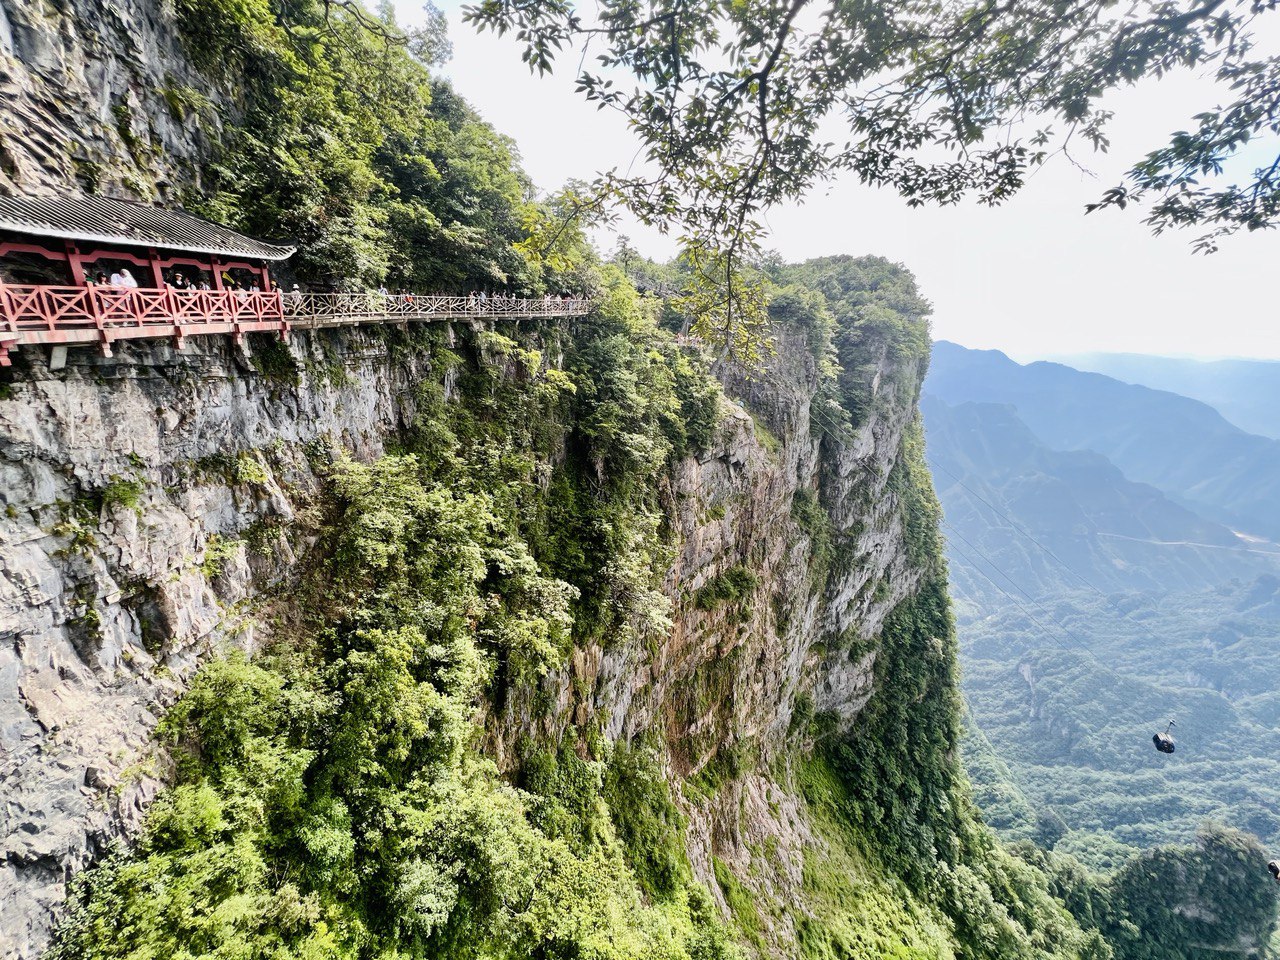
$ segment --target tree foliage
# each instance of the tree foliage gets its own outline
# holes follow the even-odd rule
[[[286,238],[299,246],[289,266],[305,283],[336,288],[403,287],[424,292],[506,289],[525,294],[585,289],[590,256],[577,223],[563,232],[553,261],[528,242],[538,223],[553,215],[519,167],[514,144],[481,120],[445,81],[432,77],[429,67],[448,53],[448,43],[439,11],[429,16],[427,29],[404,34],[386,6],[374,17],[360,4],[329,0],[177,0],[178,27],[194,63],[210,76],[220,96],[219,138],[198,188],[183,199],[191,209],[257,235]]]
[[[531,69],[548,72],[565,51],[594,54],[595,65],[579,68],[578,89],[590,102],[622,112],[642,144],[651,169],[642,173],[611,171],[600,180],[601,192],[620,198],[645,222],[677,225],[702,244],[736,254],[757,240],[759,214],[777,203],[798,200],[821,181],[849,172],[865,183],[897,190],[911,204],[952,203],[968,195],[991,205],[1009,198],[1054,152],[1108,146],[1106,93],[1178,69],[1200,69],[1225,89],[1222,105],[1192,118],[1194,125],[1134,165],[1126,182],[1099,199],[1104,206],[1147,200],[1152,227],[1208,226],[1204,246],[1219,234],[1274,225],[1280,204],[1280,163],[1264,164],[1240,186],[1205,185],[1243,145],[1280,133],[1280,62],[1258,48],[1256,21],[1275,5],[1244,0],[1142,0],[1122,10],[1106,0],[1009,4],[995,0],[913,0],[905,3],[774,0],[723,3],[689,0],[608,0],[589,9],[570,0],[479,0],[465,14],[478,27],[516,33]]]

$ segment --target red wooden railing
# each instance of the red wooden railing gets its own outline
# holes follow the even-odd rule
[[[10,364],[9,350],[25,344],[66,345],[97,343],[107,356],[115,340],[149,337],[174,337],[180,346],[186,336],[229,333],[239,341],[247,332],[270,331],[287,338],[289,330],[357,324],[488,317],[505,318],[575,316],[588,314],[592,303],[585,299],[394,295],[373,293],[333,294],[123,288],[110,286],[67,287],[0,283],[0,365]]]

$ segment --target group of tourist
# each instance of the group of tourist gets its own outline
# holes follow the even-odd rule
[[[99,271],[85,278],[88,286],[107,286],[128,289],[138,289],[140,285],[129,269],[125,267],[111,273],[109,278],[105,271]],[[164,288],[181,291],[209,291],[213,289],[209,280],[202,275],[195,279],[191,279],[181,272],[175,272],[170,280],[166,281]],[[222,290],[243,294],[261,292],[261,286],[257,279],[244,283],[224,274]],[[294,290],[298,289],[295,283]]]
[[[111,274],[109,280],[105,271],[99,271],[91,276],[86,277],[86,284],[92,286],[110,286],[131,289],[138,289],[139,283],[128,268],[122,268]]]
[[[471,305],[476,306],[486,305],[491,302],[497,307],[504,305],[513,305],[521,300],[540,299],[548,306],[554,302],[568,302],[579,298],[567,292],[559,295],[548,293],[541,298],[522,298],[507,293],[491,295],[483,290],[468,293],[468,300]]]
[[[473,291],[465,295],[470,307],[480,310],[488,308],[495,310],[514,308],[516,304],[533,300],[541,300],[548,308],[552,303],[567,302],[586,298],[569,293],[557,294],[547,293],[542,298],[522,297],[506,292],[494,294],[482,289]],[[383,285],[375,292],[378,296],[412,303],[415,298],[414,294],[403,288],[393,292]],[[295,293],[298,289],[295,283],[294,288]]]

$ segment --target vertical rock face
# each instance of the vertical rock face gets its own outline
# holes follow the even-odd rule
[[[67,880],[133,823],[165,774],[146,746],[155,722],[203,657],[236,647],[251,648],[270,623],[255,598],[286,578],[309,544],[318,481],[306,456],[312,441],[337,442],[362,459],[374,458],[413,414],[413,384],[426,373],[421,353],[389,353],[384,339],[359,331],[295,342],[302,381],[270,376],[217,340],[176,355],[166,347],[132,344],[110,361],[75,352],[67,369],[51,374],[34,355],[0,402],[0,943],[2,957],[36,958],[46,943]],[[898,504],[886,484],[914,410],[920,370],[873,362],[880,402],[857,430],[838,442],[810,428],[816,377],[808,352],[785,345],[765,378],[725,377],[729,401],[716,445],[677,464],[667,480],[675,554],[663,586],[672,606],[673,627],[665,638],[578,649],[561,673],[544,679],[556,708],[534,714],[517,690],[490,723],[492,752],[509,768],[522,732],[554,739],[585,713],[595,717],[611,741],[654,732],[669,745],[668,771],[677,780],[733,767],[723,786],[696,804],[676,795],[689,816],[689,850],[696,869],[712,890],[713,854],[775,897],[796,894],[809,834],[794,798],[766,772],[788,736],[797,702],[852,718],[871,694],[874,651],[851,659],[834,637],[873,638],[892,606],[913,590],[919,576],[907,558]],[[843,547],[829,579],[815,576],[812,543],[795,518],[797,491],[808,491],[825,505]],[[749,574],[733,604],[708,601],[708,588],[736,572]],[[750,864],[767,837],[776,856]]]
[[[774,902],[799,903],[805,848],[817,842],[806,824],[799,800],[769,774],[791,735],[793,715],[801,701],[850,722],[872,695],[875,652],[853,656],[838,638],[874,639],[889,612],[916,589],[921,574],[908,559],[899,505],[886,486],[913,417],[921,369],[895,369],[884,352],[871,359],[877,401],[870,416],[842,441],[812,428],[817,378],[809,352],[783,330],[776,361],[763,376],[725,376],[726,393],[740,402],[729,410],[719,446],[680,463],[672,479],[679,549],[664,586],[676,612],[672,632],[654,651],[636,647],[595,652],[576,658],[565,686],[592,689],[592,709],[605,717],[608,738],[621,741],[656,731],[671,751],[667,762],[677,784],[692,775],[717,784],[711,795],[692,802],[678,789],[673,791],[689,820],[689,854],[700,879],[719,897],[713,859],[728,863],[741,883]],[[843,545],[829,579],[817,571],[812,541],[796,519],[795,500],[807,491],[831,514],[833,538]],[[703,590],[736,569],[750,572],[754,582],[743,599],[709,609],[698,601]],[[790,917],[781,915],[769,933],[778,944],[795,942]]]
[[[411,358],[390,366],[384,347],[356,334],[327,347],[350,374],[341,387],[292,388],[259,373],[220,340],[204,340],[179,356],[166,346],[135,344],[108,361],[77,350],[66,370],[50,374],[32,350],[22,356],[33,363],[0,401],[0,957],[37,956],[70,874],[102,852],[107,841],[135,820],[161,774],[144,752],[153,725],[200,661],[215,651],[255,644],[254,595],[289,572],[307,525],[297,522],[315,482],[305,455],[306,445],[320,436],[335,436],[358,457],[377,456],[385,436],[401,422],[415,369]],[[295,350],[321,349],[304,337]]]
[[[198,161],[208,154],[210,130],[215,137],[219,121],[213,104],[217,97],[185,61],[171,6],[151,0],[0,0],[0,193],[40,193],[77,187],[92,192],[148,199],[164,199],[177,189],[198,185]]]

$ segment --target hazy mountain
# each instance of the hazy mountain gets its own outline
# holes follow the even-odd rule
[[[1280,439],[1280,361],[1231,359],[1212,361],[1123,353],[1086,353],[1052,358],[1077,369],[1105,374],[1122,381],[1176,393],[1199,400],[1213,407],[1232,423],[1250,433]]]
[[[1234,578],[1249,578],[1280,569],[1280,555],[1244,543],[1224,525],[1204,518],[1171,500],[1153,486],[1129,481],[1105,456],[1089,451],[1055,451],[1040,442],[1009,405],[965,403],[954,407],[927,393],[920,404],[927,428],[928,455],[944,511],[958,592],[966,600],[1006,591],[1037,597],[1090,584],[1106,590],[1201,590]]]
[[[1236,529],[1271,539],[1280,539],[1280,441],[1243,432],[1205,402],[1048,362],[1020,365],[998,351],[977,351],[940,341],[935,344],[926,390],[951,404],[975,402],[1013,405],[1019,417],[1044,445],[1057,450],[1091,450],[1107,457],[1128,479],[1150,484],[1194,511]]]
[[[1277,442],[1244,433],[1202,402],[1051,363],[1018,365],[1001,354],[938,344],[922,403],[930,464],[943,509],[970,724],[965,760],[992,824],[1009,838],[1031,838],[1100,867],[1117,866],[1133,853],[1159,843],[1188,840],[1205,818],[1254,832],[1267,843],[1280,846],[1280,558],[1273,544],[1245,543],[1221,521],[1230,491],[1248,488],[1257,499],[1278,477],[1266,471]],[[1169,758],[1154,751],[1149,737],[1176,716],[1179,751]],[[1230,504],[1260,526],[1268,516],[1243,495]],[[1219,500],[1206,508],[1196,498]]]

